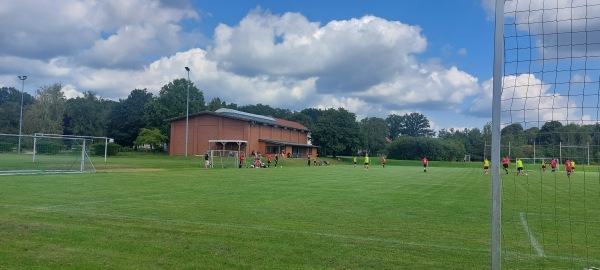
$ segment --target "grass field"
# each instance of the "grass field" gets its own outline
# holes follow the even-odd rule
[[[478,163],[432,163],[426,174],[417,161],[389,161],[385,169],[375,162],[367,172],[348,163],[332,160],[333,166],[305,167],[305,160],[282,159],[280,168],[258,169],[203,169],[200,158],[167,157],[162,155],[128,155],[111,158],[105,163],[99,157],[94,163],[98,172],[93,174],[35,175],[0,176],[0,269],[440,269],[489,269],[490,245],[490,175],[484,175]],[[564,173],[550,174],[531,171],[528,176],[504,175],[503,244],[503,268],[508,269],[578,269],[600,265],[600,236],[599,175],[589,167],[587,172],[576,172],[569,181]]]

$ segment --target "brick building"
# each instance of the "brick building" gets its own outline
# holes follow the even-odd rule
[[[310,132],[307,127],[295,122],[223,108],[213,112],[207,111],[188,115],[188,155],[201,155],[211,150],[218,150],[241,151],[248,157],[253,151],[263,155],[280,153],[284,157],[305,157],[310,154],[312,156],[317,155],[316,147],[310,144]],[[185,154],[186,128],[186,116],[165,120],[170,123],[171,130],[170,135],[169,152],[170,156]]]

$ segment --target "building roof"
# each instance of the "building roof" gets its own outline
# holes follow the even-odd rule
[[[263,139],[259,139],[259,141],[261,141],[272,144],[277,145],[282,145],[282,146],[286,145],[299,146],[315,148],[319,148],[321,147],[309,144],[295,143],[291,142],[279,141]]]
[[[291,129],[295,129],[308,132],[308,128],[303,125],[299,123],[287,120],[254,114],[239,111],[230,109],[221,108],[214,112],[210,111],[206,111],[190,114],[189,117],[195,116],[206,115],[212,115],[256,123]],[[181,116],[179,117],[170,118],[165,120],[166,122],[170,122],[186,118],[186,116]]]

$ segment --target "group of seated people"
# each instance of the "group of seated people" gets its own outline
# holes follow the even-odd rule
[[[261,162],[260,158],[257,158],[253,160],[250,166],[250,168],[266,168],[266,164],[262,162]]]

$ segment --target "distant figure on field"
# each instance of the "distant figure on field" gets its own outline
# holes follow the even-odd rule
[[[574,172],[575,170],[575,162],[573,159],[571,162],[571,171]]]
[[[423,172],[425,173],[427,172],[428,160],[426,157],[423,157],[422,161],[423,165]]]
[[[551,170],[554,174],[555,170],[556,172],[557,160],[553,158],[550,163],[551,167]]]
[[[545,172],[546,170],[546,161],[544,160],[543,159],[541,164],[542,168],[542,172]]]
[[[524,172],[523,163],[521,159],[517,158],[516,160],[517,166],[517,175],[521,174],[524,175]]]
[[[364,170],[368,170],[369,168],[369,163],[370,159],[368,155],[369,154],[365,154],[364,163]]]
[[[206,152],[204,156],[204,160],[205,160],[204,164],[205,166],[205,170],[208,169],[209,165],[210,165],[209,156],[208,152]]]
[[[270,166],[271,162],[271,155],[268,155],[267,165],[268,163],[267,168],[271,167]]]
[[[487,174],[488,174],[489,164],[490,166],[489,161],[486,157],[484,160],[484,173]]]
[[[357,166],[357,159],[356,155],[353,159],[354,167],[355,169]]]
[[[277,153],[275,156],[275,163],[274,161],[275,168],[277,168],[278,160],[279,160],[279,156]]]
[[[382,156],[382,160],[381,160],[383,168],[385,168],[386,162],[385,156]]]
[[[309,153],[307,156],[307,164],[310,168],[311,164],[311,157]]]
[[[242,168],[244,161],[244,154],[242,153],[240,153],[239,160],[239,168]]]
[[[569,179],[572,171],[572,162],[570,160],[566,160],[565,165],[565,169],[567,173],[567,177],[568,175]]]
[[[508,170],[509,165],[510,161],[510,160],[507,155],[502,161],[503,168],[505,171],[507,175],[509,173]]]

